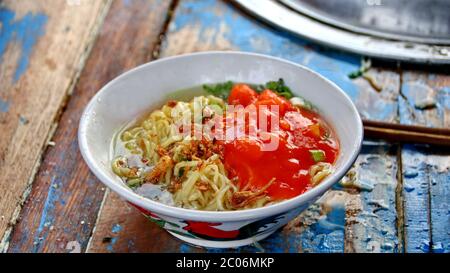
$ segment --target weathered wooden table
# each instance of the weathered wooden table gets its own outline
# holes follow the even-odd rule
[[[201,50],[237,50],[257,52],[282,57],[307,66],[330,78],[347,92],[355,102],[362,116],[369,119],[448,128],[450,124],[450,67],[423,67],[395,64],[377,64],[369,72],[383,89],[379,93],[364,79],[350,79],[347,75],[359,68],[362,57],[323,48],[272,28],[252,18],[230,3],[211,0],[166,1],[162,0],[35,0],[0,0],[0,228],[1,250],[11,252],[197,252],[205,251],[179,242],[146,219],[105,188],[89,171],[78,151],[76,133],[81,112],[89,100],[105,83],[126,70],[157,58]],[[278,232],[261,242],[261,246],[250,246],[231,251],[251,252],[264,250],[268,252],[450,252],[450,150],[375,142],[366,142],[353,171],[359,187],[347,188],[336,186],[324,198]],[[431,103],[427,110],[418,107],[424,100]]]

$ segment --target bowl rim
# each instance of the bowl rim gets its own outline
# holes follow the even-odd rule
[[[82,156],[89,168],[100,181],[123,198],[132,203],[155,213],[180,219],[184,219],[197,221],[218,222],[243,221],[263,218],[286,212],[313,201],[329,189],[345,175],[355,162],[361,150],[363,138],[363,124],[357,108],[347,94],[333,82],[320,74],[302,65],[277,57],[257,53],[238,51],[206,51],[167,57],[153,61],[140,65],[125,72],[116,77],[101,88],[91,99],[83,111],[80,121],[78,131],[78,140],[79,146]],[[206,211],[182,208],[168,205],[143,197],[127,189],[111,179],[102,171],[88,148],[86,130],[89,120],[88,118],[98,98],[108,91],[109,87],[128,75],[139,71],[150,66],[157,66],[159,63],[205,55],[227,55],[240,56],[245,55],[251,57],[268,59],[276,62],[280,62],[296,67],[314,75],[329,84],[334,90],[340,94],[351,108],[353,114],[353,118],[356,119],[357,133],[354,145],[348,161],[344,162],[342,166],[317,186],[295,197],[269,206],[258,208],[233,211]]]

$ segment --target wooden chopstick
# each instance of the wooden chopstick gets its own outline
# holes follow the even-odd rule
[[[365,137],[377,139],[382,139],[393,142],[410,143],[419,143],[443,146],[450,146],[450,129],[444,128],[434,128],[419,126],[397,124],[377,121],[363,120],[364,130]]]

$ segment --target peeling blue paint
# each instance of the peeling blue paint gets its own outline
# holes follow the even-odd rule
[[[23,125],[25,125],[29,123],[29,120],[25,117],[21,115],[19,117],[19,122]]]
[[[118,238],[116,237],[112,237],[110,242],[106,247],[107,251],[110,252],[114,252],[114,246],[118,240]],[[118,234],[121,230],[122,232],[123,227],[119,224],[114,224],[111,229],[111,232],[115,234]]]
[[[111,231],[114,233],[118,233],[123,229],[121,225],[119,224],[114,224]]]
[[[398,101],[400,118],[400,123],[405,124],[420,124],[431,127],[445,127],[445,118],[446,112],[450,107],[450,86],[442,87],[434,87],[429,85],[423,80],[409,79],[408,73],[404,78],[404,83],[401,88],[404,96],[400,96]],[[427,99],[435,102],[435,106],[432,110],[427,109],[423,110],[416,108],[415,103],[422,99]],[[435,111],[436,113],[432,115],[428,115],[428,111]],[[433,118],[429,117],[433,116]]]
[[[0,8],[0,20],[2,27],[0,30],[0,64],[2,61],[4,55],[9,44],[14,42],[20,45],[21,49],[21,52],[14,75],[13,81],[16,82],[20,79],[21,75],[26,71],[32,51],[37,42],[39,37],[43,35],[45,26],[48,20],[48,16],[42,13],[33,14],[29,11],[26,15],[19,19],[15,18],[16,14],[15,12],[6,8]]]
[[[59,198],[59,193],[58,189],[57,184],[55,177],[52,177],[51,182],[47,196],[45,201],[40,220],[40,222],[35,234],[33,252],[39,252],[40,242],[44,241],[48,234],[49,230],[48,223],[53,223],[54,217],[52,213],[55,209],[55,205]]]
[[[9,110],[10,105],[9,101],[3,100],[0,97],[0,112],[7,113]]]
[[[430,207],[431,215],[432,252],[437,253],[450,253],[450,217],[449,213],[450,207],[450,202],[449,198],[450,192],[450,169],[440,172],[435,170],[430,171],[431,180],[430,178],[431,186],[430,184],[431,209]]]
[[[114,237],[110,239],[112,240],[111,241],[106,248],[107,248],[108,252],[112,252],[110,253],[114,252],[114,246],[117,241],[117,239],[118,238]]]
[[[74,173],[74,168],[78,168],[76,164],[59,164],[55,165],[51,165],[51,170],[44,173],[45,181],[50,180],[50,185],[42,181],[40,186],[47,188],[47,196],[43,207],[37,216],[26,215],[24,221],[31,222],[23,226],[30,227],[38,226],[38,229],[26,230],[21,234],[22,238],[15,245],[10,247],[9,252],[23,252],[25,248],[30,252],[37,252],[41,251],[44,245],[48,246],[55,242],[47,242],[51,232],[45,224],[49,222],[55,225],[55,231],[63,238],[69,238],[80,243],[81,249],[85,249],[89,241],[92,229],[91,228],[96,219],[95,219],[104,193],[100,191],[99,183],[95,184],[97,187],[88,188],[84,195],[80,196],[81,200],[77,200],[79,203],[76,211],[73,211],[72,217],[68,218],[60,213],[69,211],[63,206],[73,199],[74,194],[71,190],[70,183],[73,182],[69,173]],[[79,158],[77,140],[74,139],[69,145],[68,152],[55,155],[61,157],[55,160],[59,162],[76,162]],[[37,243],[31,247],[28,242],[32,240]],[[90,181],[95,180],[95,178],[92,174],[87,180]],[[24,212],[29,213],[29,210]],[[84,221],[85,224],[80,224]]]
[[[122,4],[126,7],[129,7],[131,4],[132,0],[122,0]]]
[[[344,252],[344,246],[345,248],[344,239],[345,213],[345,207],[334,207],[326,216],[322,216],[318,221],[306,229],[301,234],[301,247],[303,252],[308,253],[339,253]]]
[[[184,243],[180,245],[179,250],[180,253],[188,253],[192,252],[192,247],[190,245],[186,244],[185,245]]]
[[[356,236],[360,238],[359,240],[354,240],[353,244],[362,251],[373,252],[385,252],[390,253],[403,251],[399,247],[396,224],[397,217],[396,202],[396,193],[397,181],[396,177],[397,173],[396,146],[378,144],[376,145],[363,145],[360,157],[362,157],[361,163],[359,163],[359,173],[358,180],[362,183],[370,184],[372,190],[360,192],[362,211],[357,214],[358,227]]]

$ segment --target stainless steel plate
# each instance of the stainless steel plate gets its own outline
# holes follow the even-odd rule
[[[368,56],[380,58],[422,63],[443,64],[450,64],[450,45],[438,44],[432,44],[414,41],[418,36],[410,36],[407,31],[401,35],[412,38],[408,41],[383,38],[378,35],[371,35],[367,33],[350,31],[348,29],[334,26],[324,22],[302,14],[274,0],[233,0],[238,4],[254,15],[274,25],[298,35],[316,42],[340,49],[349,51]],[[445,41],[445,36],[442,40],[438,34],[438,40]],[[379,0],[367,0],[370,1],[381,1]],[[400,34],[395,31],[394,35]]]
[[[450,45],[450,0],[444,0],[337,0],[279,0],[279,1],[296,10],[315,19],[319,20],[325,23],[356,32],[391,39],[418,42],[432,44],[445,44]]]

